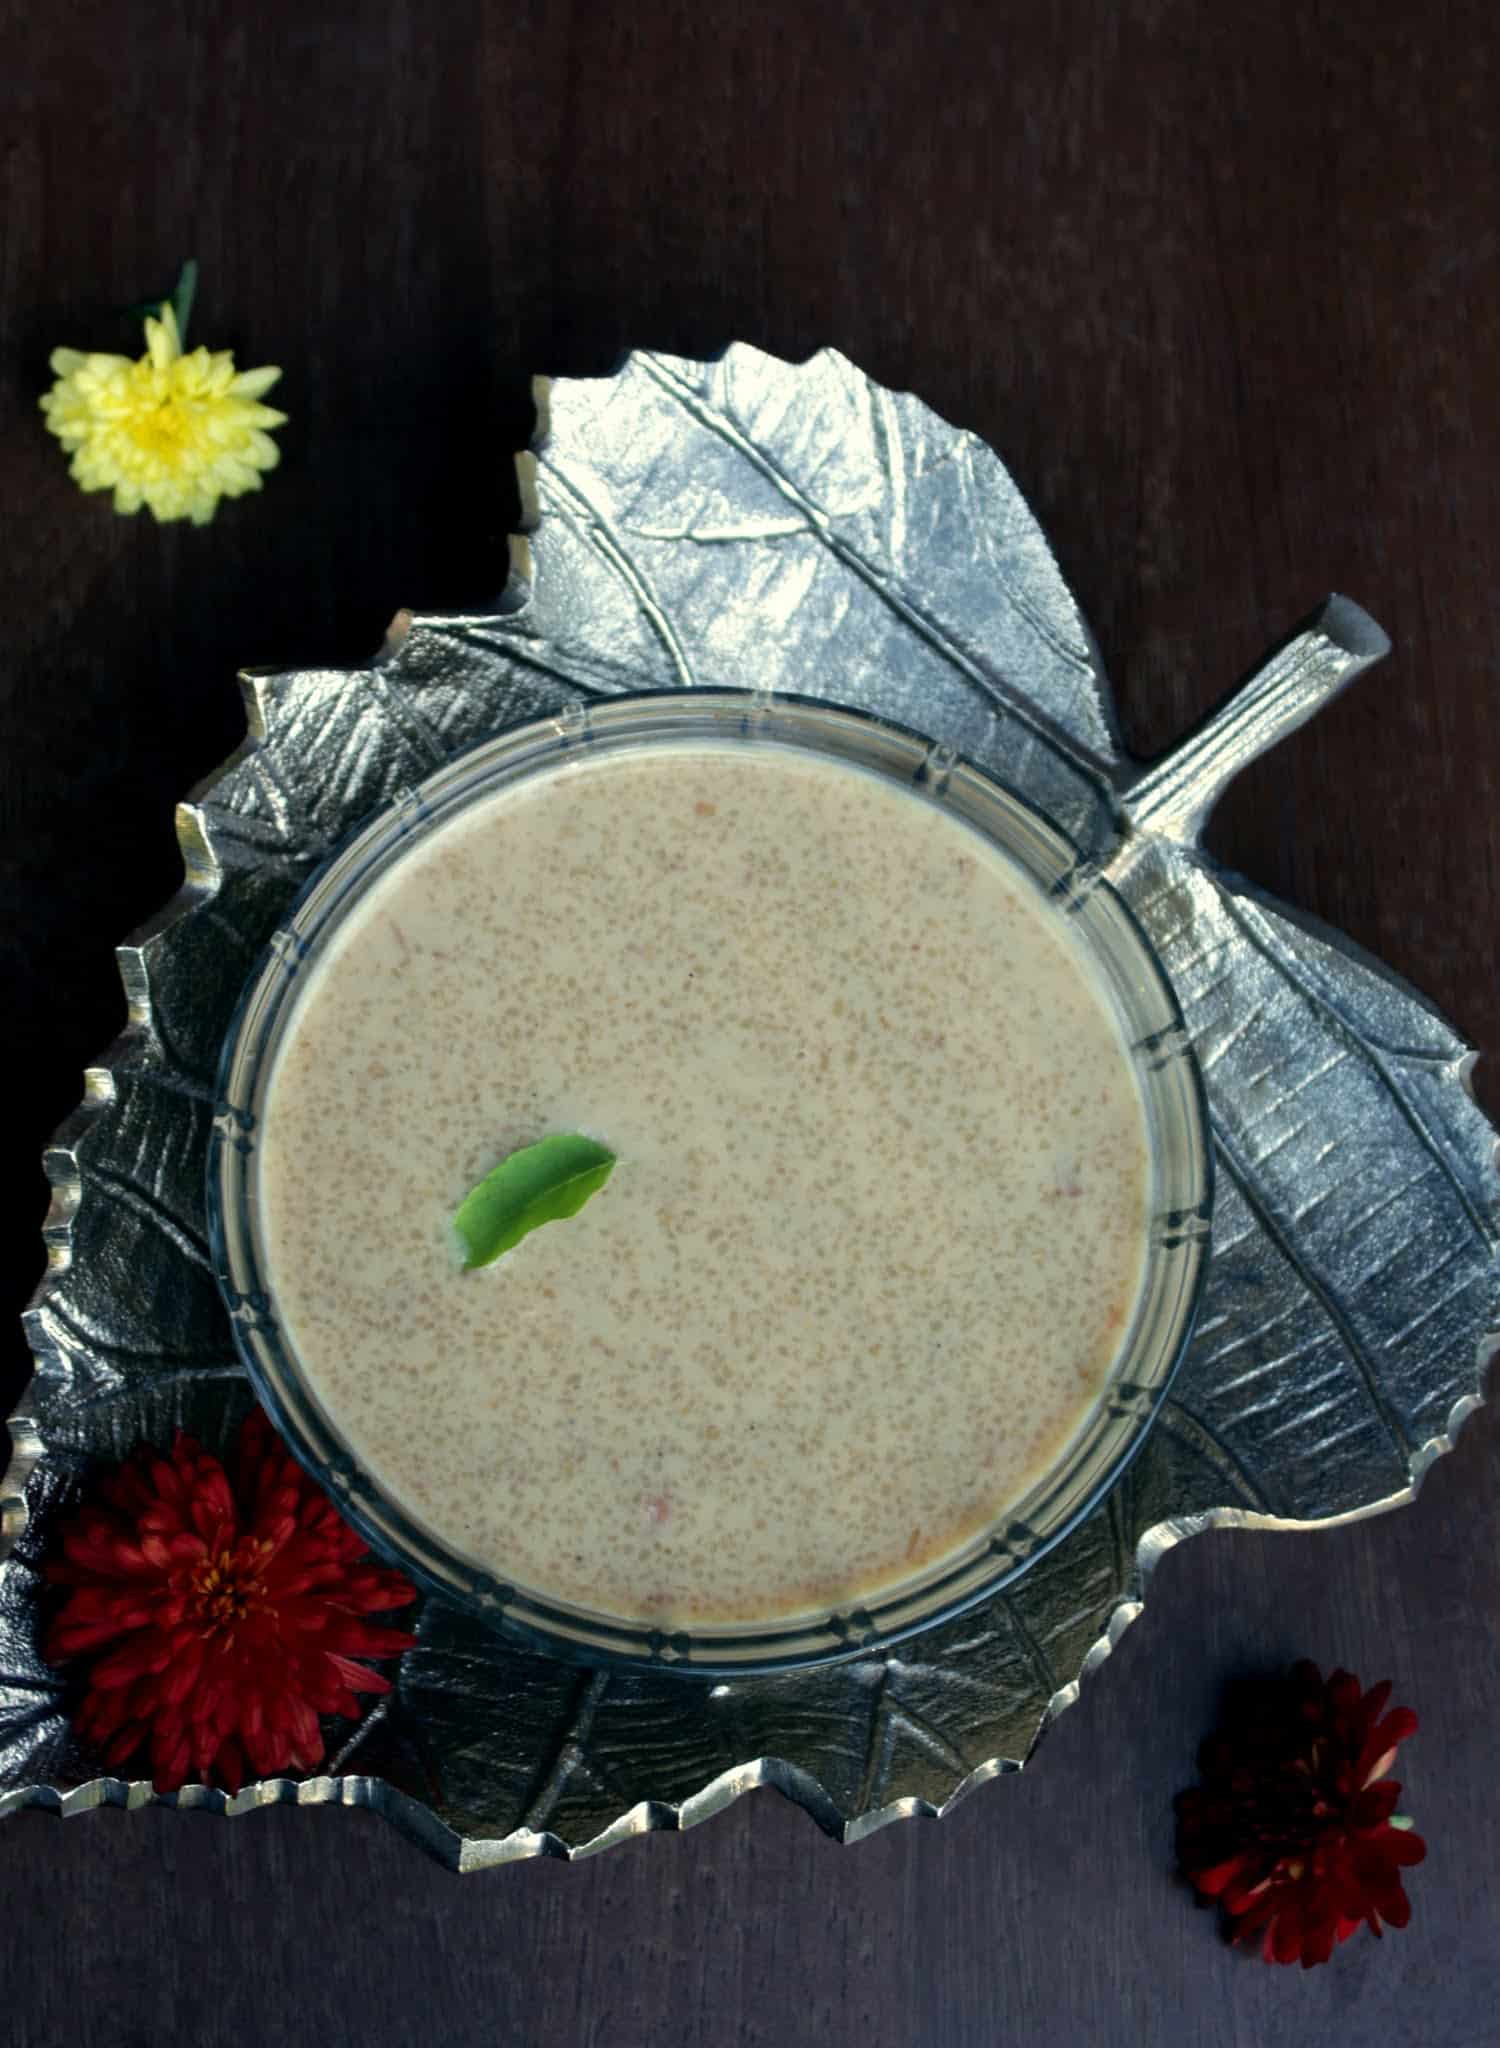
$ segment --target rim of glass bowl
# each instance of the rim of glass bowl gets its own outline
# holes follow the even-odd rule
[[[575,1660],[728,1677],[785,1670],[866,1652],[945,1621],[1010,1584],[1074,1529],[1117,1480],[1142,1443],[1186,1347],[1206,1271],[1213,1190],[1203,1085],[1173,990],[1131,910],[1064,833],[1016,792],[946,747],[868,713],[780,693],[698,689],[579,702],[460,754],[364,824],[307,883],[250,976],[225,1039],[206,1177],[213,1264],[254,1389],[296,1456],[376,1549],[422,1585],[534,1648]],[[360,897],[409,847],[500,789],[590,752],[695,740],[789,746],[848,761],[925,794],[1002,847],[1072,919],[1120,1014],[1147,1112],[1153,1179],[1146,1277],[1133,1325],[1103,1391],[1056,1464],[984,1531],[922,1573],[865,1600],[758,1626],[659,1628],[571,1606],[504,1578],[447,1547],[365,1472],[312,1392],[280,1331],[259,1240],[255,1142],[271,1068],[306,968]]]

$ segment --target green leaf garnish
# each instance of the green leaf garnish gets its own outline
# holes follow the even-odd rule
[[[466,1271],[485,1266],[516,1246],[529,1233],[543,1224],[573,1216],[608,1180],[617,1156],[600,1144],[582,1135],[553,1135],[509,1155],[471,1191],[457,1211],[453,1222],[464,1248]]]

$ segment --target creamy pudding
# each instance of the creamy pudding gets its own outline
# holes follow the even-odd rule
[[[1113,1005],[1069,924],[1016,863],[944,807],[867,770],[792,747],[706,740],[587,752],[496,792],[416,841],[334,929],[296,997],[266,1090],[254,1185],[267,1275],[285,1341],[341,1437],[381,1487],[448,1547],[538,1594],[617,1617],[681,1625],[770,1621],[880,1592],[957,1549],[1054,1465],[1094,1403],[1131,1326],[1144,1275],[1151,1172],[1143,1100]],[[489,1268],[462,1271],[451,1221],[464,1196],[502,1157],[552,1132],[584,1132],[617,1153],[613,1177],[576,1217],[538,1229]]]

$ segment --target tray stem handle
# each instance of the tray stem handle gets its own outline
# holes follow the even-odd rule
[[[1219,796],[1245,766],[1304,723],[1359,675],[1391,651],[1388,636],[1358,604],[1334,594],[1258,667],[1205,723],[1161,760],[1146,768],[1121,792],[1132,835],[1150,833],[1195,846]]]

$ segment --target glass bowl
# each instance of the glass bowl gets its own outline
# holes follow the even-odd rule
[[[225,1042],[206,1179],[214,1266],[254,1388],[292,1449],[376,1550],[432,1591],[549,1654],[718,1677],[788,1669],[862,1653],[948,1619],[1013,1582],[1090,1513],[1141,1445],[1187,1344],[1207,1265],[1213,1178],[1202,1083],[1172,988],[1129,908],[1065,835],[1016,794],[945,748],[872,716],[781,694],[699,689],[575,704],[553,718],[509,731],[454,759],[367,823],[308,883],[247,984]],[[570,1605],[503,1578],[445,1545],[364,1469],[312,1391],[277,1319],[274,1276],[266,1270],[257,1200],[257,1138],[269,1076],[305,970],[362,894],[419,840],[519,779],[540,776],[582,750],[620,750],[688,741],[791,747],[856,764],[944,806],[1003,850],[1069,918],[1119,1016],[1144,1105],[1152,1161],[1145,1277],[1132,1324],[1100,1395],[1056,1462],[988,1528],[926,1568],[864,1602],[761,1624],[667,1630]]]

